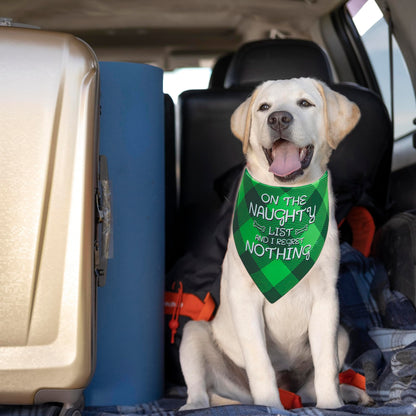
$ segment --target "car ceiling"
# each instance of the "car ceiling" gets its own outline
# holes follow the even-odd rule
[[[91,45],[101,60],[112,60],[153,63],[169,70],[178,66],[197,66],[203,58],[210,59],[228,51],[236,49],[241,43],[270,36],[285,36],[309,38],[320,17],[342,4],[345,0],[35,0],[1,0],[0,16],[10,18],[15,22],[36,26],[46,30],[60,31],[72,33],[83,39]]]

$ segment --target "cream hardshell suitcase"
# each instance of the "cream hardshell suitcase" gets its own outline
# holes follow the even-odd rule
[[[78,404],[94,370],[95,338],[95,308],[96,282],[94,257],[98,148],[97,135],[98,83],[98,65],[95,55],[86,44],[72,35],[9,27],[0,27],[0,164],[2,172],[0,186],[0,404],[33,404],[62,401],[64,410]]]

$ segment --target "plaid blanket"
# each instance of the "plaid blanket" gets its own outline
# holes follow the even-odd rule
[[[339,282],[340,312],[341,322],[350,333],[351,347],[346,362],[350,367],[366,376],[366,383],[367,391],[377,403],[416,403],[416,312],[412,303],[400,293],[390,290],[386,273],[383,267],[373,259],[364,257],[345,243],[341,247],[342,257]]]
[[[341,262],[339,282],[340,311],[341,321],[350,334],[351,345],[346,361],[346,368],[351,368],[365,375],[367,391],[377,404],[372,407],[353,405],[346,405],[339,409],[330,411],[314,408],[303,408],[291,410],[279,410],[263,406],[246,405],[217,407],[182,413],[191,416],[246,416],[279,415],[315,416],[382,415],[416,415],[416,312],[412,303],[400,293],[390,290],[385,269],[373,258],[366,258],[344,242],[341,246]],[[84,416],[141,415],[164,416],[174,416],[184,400],[172,399],[164,399],[160,401],[134,407],[86,408],[83,413]]]

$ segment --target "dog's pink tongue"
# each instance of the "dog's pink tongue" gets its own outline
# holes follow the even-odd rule
[[[268,170],[277,176],[286,176],[300,169],[301,169],[301,165],[299,152],[299,148],[294,144],[286,140],[281,139],[273,144],[272,153],[272,157],[273,161]]]

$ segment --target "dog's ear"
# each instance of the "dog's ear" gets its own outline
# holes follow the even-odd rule
[[[243,153],[246,154],[247,152],[251,127],[252,113],[252,108],[253,104],[258,92],[258,87],[250,97],[249,97],[241,104],[237,108],[233,113],[231,117],[231,131],[236,137],[242,141],[243,145]]]
[[[331,148],[335,149],[344,137],[350,132],[351,132],[358,122],[361,115],[359,107],[344,96],[332,90],[325,84],[321,82],[315,81],[318,89],[323,99],[324,107],[324,113],[327,136],[327,140]]]

